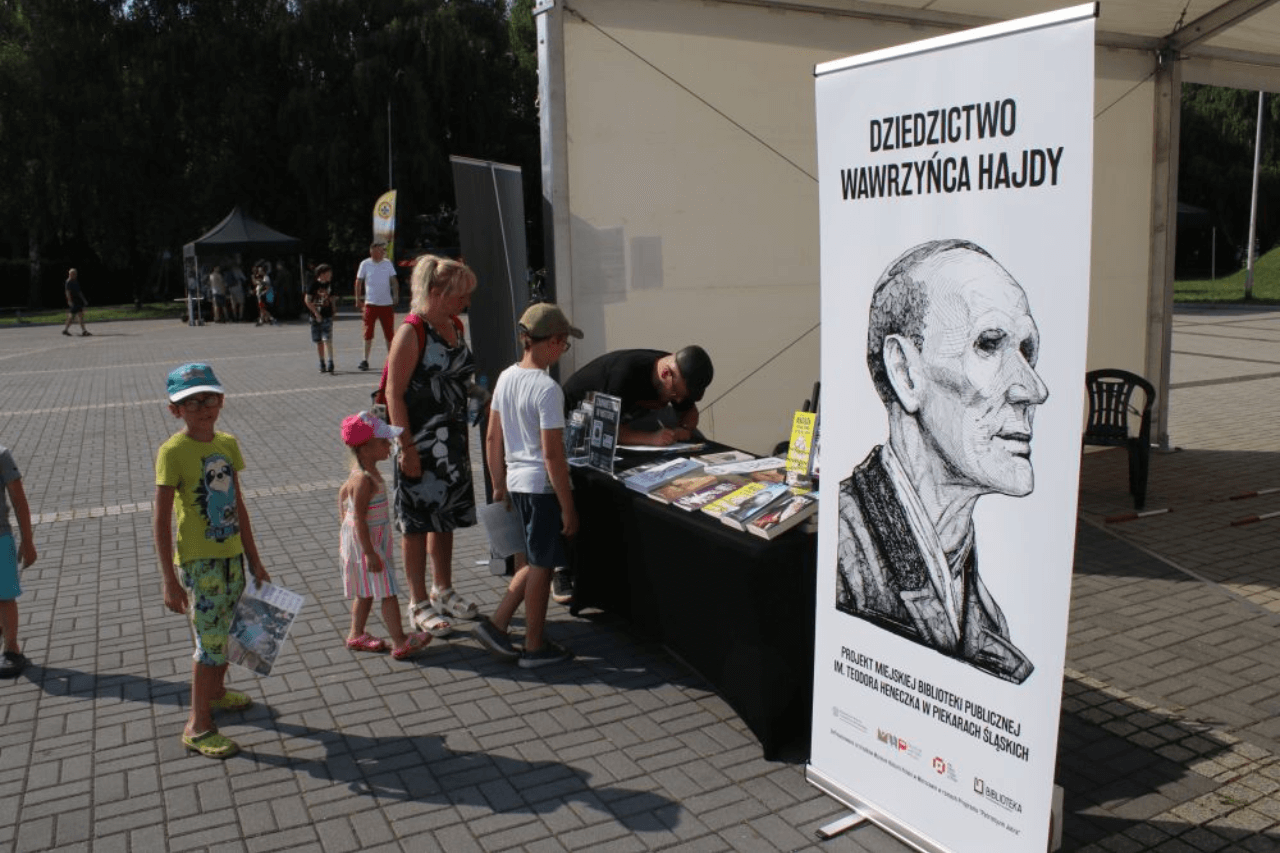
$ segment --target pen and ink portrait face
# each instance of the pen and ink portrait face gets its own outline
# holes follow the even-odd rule
[[[980,250],[961,246],[940,251],[920,261],[907,275],[926,301],[919,335],[892,334],[885,337],[884,354],[888,376],[900,404],[919,421],[926,444],[943,463],[952,484],[972,487],[982,492],[1022,497],[1034,491],[1031,445],[1035,407],[1047,400],[1049,391],[1035,369],[1041,340],[1024,291],[1003,267]]]
[[[947,266],[944,279],[934,288],[926,316],[924,349],[921,354],[927,401],[920,409],[925,431],[959,478],[989,491],[1023,497],[1034,489],[1034,475],[1031,460],[1031,442],[1035,407],[1046,400],[1049,392],[1036,371],[1040,337],[1022,288],[996,263],[978,254],[963,252]]]

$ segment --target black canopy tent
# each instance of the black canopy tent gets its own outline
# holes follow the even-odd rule
[[[199,257],[212,255],[220,257],[237,253],[280,253],[299,249],[303,241],[277,231],[253,219],[236,206],[220,223],[202,236],[184,245],[183,254],[187,297],[193,308],[189,313],[189,322],[194,325],[198,323],[200,282]],[[298,255],[299,268],[298,272],[299,294],[305,291],[305,272],[301,253]]]

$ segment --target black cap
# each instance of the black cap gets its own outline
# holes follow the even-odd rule
[[[696,345],[686,346],[675,354],[675,363],[689,391],[689,397],[694,403],[701,400],[707,387],[712,383],[714,370],[711,359],[704,349]]]

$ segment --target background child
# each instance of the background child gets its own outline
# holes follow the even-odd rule
[[[258,584],[270,581],[258,554],[237,474],[245,467],[236,438],[214,429],[223,405],[224,392],[209,364],[193,363],[178,367],[168,375],[169,411],[185,425],[161,446],[157,454],[153,530],[162,578],[165,604],[173,613],[189,613],[195,642],[191,710],[181,739],[186,747],[208,757],[226,758],[238,752],[238,745],[218,732],[211,719],[214,711],[241,711],[253,704],[245,694],[225,689],[227,641],[234,607],[245,585],[244,566],[246,559]],[[176,557],[172,524],[175,508],[177,519]]]
[[[19,636],[17,599],[21,593],[19,582],[19,567],[24,568],[36,562],[37,555],[32,536],[32,527],[29,509],[19,470],[8,449],[0,445],[0,482],[4,488],[0,490],[0,632],[3,636],[3,663],[0,667],[0,678],[16,678],[25,668],[29,660],[22,654]],[[15,548],[8,512],[8,503],[12,504],[21,539]]]
[[[529,669],[569,659],[573,653],[543,636],[553,568],[567,564],[562,536],[572,536],[578,528],[563,440],[564,400],[562,389],[546,372],[569,348],[569,336],[584,337],[554,304],[541,303],[530,306],[521,318],[519,330],[524,353],[521,361],[501,372],[493,392],[486,445],[495,502],[505,501],[519,510],[526,540],[526,563],[518,569],[491,621],[480,621],[475,634],[495,655],[512,660],[518,655],[507,634],[510,619],[522,601],[525,606],[525,641],[518,665]]]
[[[330,289],[333,268],[327,264],[321,264],[316,268],[313,281],[308,288],[304,301],[310,314],[310,328],[312,341],[316,344],[320,365],[320,372],[334,373],[332,333],[334,309]]]
[[[254,267],[253,278],[258,305],[259,315],[257,325],[275,325],[276,321],[272,313],[272,306],[274,302],[274,291],[270,277],[263,263],[263,261]]]
[[[404,661],[424,651],[432,636],[426,633],[405,634],[400,617],[391,548],[393,539],[384,481],[376,465],[390,456],[391,440],[401,433],[402,428],[391,426],[365,411],[345,419],[342,424],[342,437],[353,457],[349,477],[339,490],[339,507],[341,522],[340,549],[345,597],[353,599],[347,648],[358,651],[381,652],[386,650],[386,642],[367,633],[365,627],[374,597],[381,599],[382,619],[393,639],[392,657]]]

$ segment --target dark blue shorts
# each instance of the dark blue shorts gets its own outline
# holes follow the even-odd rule
[[[0,601],[16,600],[20,596],[19,571],[15,538],[10,533],[0,534]]]
[[[535,494],[525,493],[511,493],[512,502],[519,512],[523,523],[526,546],[526,555],[529,565],[549,569],[566,565],[567,557],[561,532],[563,524],[558,498],[552,493]]]
[[[313,342],[318,343],[332,339],[332,330],[333,322],[332,318],[325,318],[318,322],[312,319],[310,323],[311,338]]]

